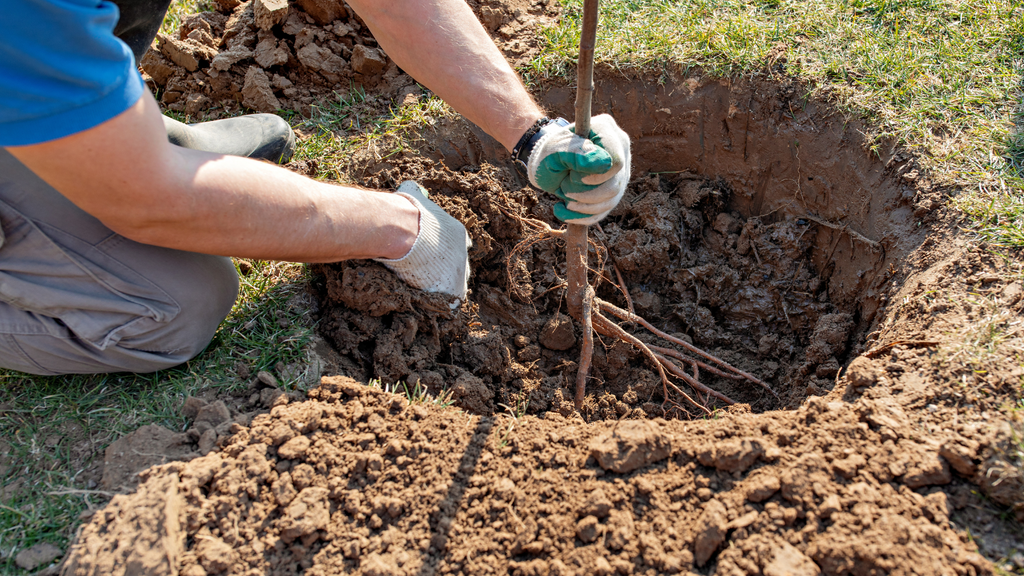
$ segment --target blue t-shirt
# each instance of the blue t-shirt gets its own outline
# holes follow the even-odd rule
[[[15,146],[42,143],[92,128],[118,115],[134,105],[145,89],[130,49],[112,34],[120,13],[113,3],[103,0],[2,0],[0,22],[0,146]]]

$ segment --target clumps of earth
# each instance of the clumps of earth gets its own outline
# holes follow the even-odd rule
[[[102,476],[99,485],[102,490],[110,492],[134,489],[138,482],[138,472],[171,461],[184,461],[208,454],[221,446],[238,430],[248,425],[257,414],[264,413],[275,406],[303,398],[302,393],[281,389],[278,379],[269,372],[260,370],[240,397],[208,400],[200,397],[187,397],[179,412],[192,423],[184,432],[176,432],[162,426],[154,425],[144,426],[110,444],[105,451]]]
[[[587,424],[549,412],[543,417],[475,416],[429,404],[416,404],[345,377],[329,377],[302,402],[282,400],[247,426],[235,425],[219,450],[187,462],[173,462],[144,471],[136,493],[114,497],[83,529],[64,566],[64,574],[306,575],[350,573],[376,576],[426,574],[712,574],[744,576],[843,574],[994,574],[966,533],[953,529],[949,515],[971,504],[971,486],[959,478],[980,482],[985,460],[996,456],[1004,439],[978,423],[960,423],[946,432],[926,433],[917,415],[905,412],[882,363],[858,359],[839,389],[827,398],[813,398],[796,410],[757,415],[737,409],[725,419],[697,421],[633,420]]]
[[[550,221],[550,201],[522,184],[509,169],[489,165],[469,173],[410,161],[393,170],[429,188],[435,201],[466,224],[473,243],[470,305],[459,314],[452,314],[443,298],[413,291],[378,263],[355,261],[313,266],[320,303],[320,332],[342,354],[345,373],[357,378],[379,378],[388,384],[421,385],[437,396],[449,390],[457,404],[475,413],[489,414],[503,406],[522,406],[533,414],[553,410],[570,416],[580,344],[574,324],[565,314],[565,244],[556,240],[536,241],[523,220],[540,217]],[[622,203],[592,234],[598,245],[590,260],[610,262],[597,295],[655,321],[658,328],[689,342],[768,382],[780,396],[779,400],[756,387],[705,372],[702,382],[757,411],[798,405],[807,395],[821,395],[830,390],[851,346],[855,323],[853,313],[836,307],[828,300],[829,276],[819,276],[809,263],[815,237],[804,220],[782,220],[769,223],[725,210],[731,191],[723,182],[690,177],[652,175],[632,182]],[[640,352],[625,342],[599,342],[595,350],[588,400],[581,413],[588,419],[689,417],[684,411],[665,409],[661,380]],[[666,345],[638,328],[632,332],[649,344]],[[385,187],[389,174],[377,176]]]
[[[294,110],[308,117],[312,106],[357,88],[370,89],[401,96],[416,95],[420,88],[388,58],[357,14],[346,3],[334,0],[247,0],[215,0],[216,10],[185,16],[176,36],[159,35],[154,47],[141,59],[140,66],[158,91],[160,101],[169,110],[210,119],[246,109],[272,113],[282,109]],[[546,4],[485,2],[473,1],[469,3],[492,34],[511,40],[503,45],[506,55],[515,62],[527,59],[536,51],[536,43],[515,39],[525,28],[534,28],[553,18],[554,7],[548,8]]]

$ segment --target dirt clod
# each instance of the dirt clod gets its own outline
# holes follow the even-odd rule
[[[196,554],[200,563],[208,574],[219,574],[225,572],[233,565],[237,558],[237,554],[229,545],[219,538],[212,535],[198,536],[199,543],[196,546]]]
[[[562,351],[570,349],[576,345],[576,337],[575,330],[572,319],[568,316],[563,314],[556,314],[547,321],[541,331],[540,336],[540,343],[546,348],[550,350]]]
[[[369,47],[362,45],[355,45],[352,50],[351,64],[354,71],[368,76],[372,76],[382,72],[387,65],[387,61],[383,53],[375,48]]]
[[[909,467],[904,478],[904,484],[911,488],[919,488],[925,486],[947,484],[952,480],[948,464],[935,452],[926,452],[920,456],[920,460]]]
[[[668,457],[671,450],[671,441],[660,429],[658,425],[652,422],[627,420],[619,423],[616,427],[591,442],[591,454],[603,469],[618,473],[626,473]]]
[[[200,398],[190,396],[185,399],[181,409],[181,414],[186,418],[194,420],[202,408],[208,403]]]
[[[726,538],[726,527],[728,523],[727,512],[723,504],[717,500],[712,499],[706,503],[694,529],[696,536],[694,546],[694,553],[697,566],[703,566]]]
[[[821,573],[817,565],[810,559],[793,546],[787,543],[783,543],[776,551],[772,560],[764,569],[764,576],[817,576]]]
[[[231,413],[223,400],[219,400],[202,406],[197,413],[193,425],[203,427],[216,428],[231,419]]]
[[[23,570],[32,571],[51,563],[62,555],[63,551],[59,548],[47,542],[41,542],[19,552],[15,557],[15,564]]]

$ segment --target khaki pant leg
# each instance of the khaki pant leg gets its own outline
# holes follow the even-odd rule
[[[2,367],[37,374],[99,373],[120,371],[149,372],[184,363],[206,347],[237,298],[238,278],[230,258],[166,249],[138,243],[117,234],[67,200],[0,147],[0,227],[3,233],[0,245],[0,363]]]

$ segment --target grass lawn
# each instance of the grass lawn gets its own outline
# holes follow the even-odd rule
[[[186,396],[212,391],[221,393],[244,388],[248,381],[238,376],[239,371],[253,373],[302,360],[313,328],[305,309],[295,306],[293,299],[304,292],[305,269],[297,264],[240,261],[241,295],[206,352],[183,366],[153,374],[121,374],[65,377],[36,377],[14,372],[0,372],[0,487],[0,574],[21,574],[13,560],[16,553],[43,540],[64,548],[77,527],[79,514],[106,501],[106,495],[81,479],[85,467],[92,464],[93,450],[101,450],[118,437],[146,424],[157,424],[181,431],[186,423],[179,410]],[[285,387],[294,387],[295,383],[284,382]],[[102,450],[95,457],[102,461]]]
[[[916,153],[921,163],[950,194],[950,201],[970,218],[963,234],[1019,263],[1024,238],[1024,4],[1019,0],[681,0],[603,0],[596,57],[604,63],[629,68],[692,70],[711,76],[786,75],[802,79],[812,94],[832,101],[839,110],[869,119],[876,142],[894,141]],[[80,512],[105,502],[105,497],[80,479],[87,454],[139,426],[155,423],[181,430],[185,422],[177,411],[186,395],[241,388],[246,381],[237,374],[266,369],[300,360],[312,335],[311,321],[293,299],[304,289],[305,269],[300,265],[244,261],[242,295],[207,352],[184,366],[155,374],[60,377],[33,377],[9,371],[0,376],[0,573],[21,574],[12,561],[17,552],[44,540],[65,549],[77,526]],[[311,135],[301,141],[296,158],[318,158],[321,178],[342,179],[345,152],[368,138],[386,136],[452,111],[435,99],[424,99],[419,108],[367,107],[357,98],[319,105],[313,119],[300,126]],[[582,1],[561,1],[566,14],[557,25],[542,32],[547,44],[544,52],[521,71],[528,83],[557,76],[573,83]],[[193,0],[177,0],[165,20],[165,32],[172,32],[184,14],[205,7]],[[342,141],[324,129],[343,125],[351,137]],[[1000,357],[1020,363],[1009,351]]]

